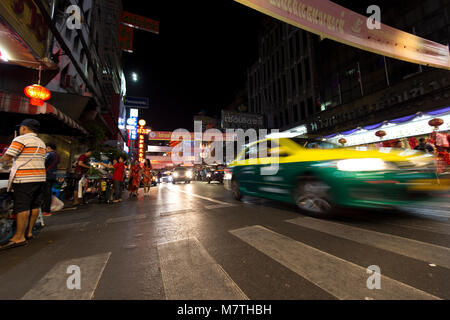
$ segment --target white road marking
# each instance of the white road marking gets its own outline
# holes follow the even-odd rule
[[[143,220],[147,218],[147,215],[143,214],[139,215],[134,215],[122,217],[115,218],[111,218],[106,221],[106,224],[116,223],[121,222],[125,222],[137,220]]]
[[[229,276],[213,258],[208,253],[196,238],[190,238],[177,241],[159,244],[157,246],[160,259],[160,265],[166,297],[169,300],[247,300],[247,297]]]
[[[407,205],[402,207],[401,209],[411,214],[424,217],[430,216],[435,217],[445,218],[449,219],[450,217],[450,212],[449,208],[447,204],[439,203],[440,204],[436,205],[431,204],[427,206],[428,205],[415,206],[413,205],[409,206]]]
[[[169,186],[168,188],[174,191],[186,194],[191,196],[194,197],[212,202],[224,205],[228,205],[229,203],[221,201],[206,197],[195,194],[194,193],[182,190],[179,189],[174,187]]]
[[[220,205],[213,205],[205,206],[205,209],[209,210],[212,209],[217,209],[233,207],[236,205],[232,204],[222,204],[224,205],[218,204]]]
[[[189,213],[195,210],[191,208],[188,209],[178,210],[169,211],[161,212],[160,211],[160,216],[176,215],[177,214]]]
[[[260,226],[252,226],[245,228],[229,231],[235,236],[299,275],[339,299],[381,299],[385,300],[396,299],[414,300],[419,299],[439,299],[439,298],[388,277],[381,275],[381,290],[371,290],[367,288],[367,280],[370,275],[366,273],[366,268],[357,265],[304,244]]]
[[[44,232],[53,231],[61,231],[73,229],[78,228],[83,228],[90,224],[90,222],[83,222],[81,223],[77,223],[61,225],[46,226],[42,231]]]
[[[424,224],[400,221],[396,222],[383,222],[383,224],[395,226],[400,227],[413,229],[431,232],[441,234],[450,235],[450,225],[440,224],[435,223],[432,225],[424,225]],[[376,223],[376,221],[375,220],[371,221]]]
[[[397,236],[378,232],[359,228],[345,225],[338,223],[306,217],[302,217],[287,221],[287,222],[307,228],[335,236],[392,252],[405,256],[429,263],[435,263],[443,267],[450,268],[450,248],[443,247]]]
[[[96,289],[103,272],[110,257],[111,252],[60,262],[56,265],[30,290],[22,297],[22,300],[89,300],[93,298]],[[74,289],[72,290],[67,288],[67,279],[72,275],[67,273],[68,267],[73,265],[79,267],[81,274],[81,290]]]

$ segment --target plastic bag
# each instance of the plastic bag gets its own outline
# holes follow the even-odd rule
[[[64,207],[64,203],[55,196],[53,194],[51,204],[51,212],[56,212],[62,210]]]

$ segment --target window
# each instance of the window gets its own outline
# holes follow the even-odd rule
[[[308,41],[307,36],[308,36],[306,31],[303,31],[303,52],[306,52],[307,50],[308,45]]]
[[[308,114],[309,116],[313,115],[314,111],[313,106],[313,100],[314,99],[310,98],[308,100]]]
[[[300,118],[301,120],[305,120],[306,118],[306,110],[304,101],[302,101],[300,105]]]
[[[309,58],[308,58],[304,60],[305,68],[305,72],[306,82],[312,81],[311,80],[311,76],[310,65]]]
[[[291,86],[293,95],[295,96],[295,95],[297,91],[296,80],[295,73],[295,69],[292,69],[291,72]]]
[[[303,78],[302,65],[300,62],[297,66],[298,78],[298,86],[299,88],[303,87]]]
[[[74,47],[73,45],[74,51],[78,51],[79,46],[80,42],[80,39],[78,35],[75,37],[74,43]]]
[[[299,121],[298,114],[298,105],[294,105],[293,109],[294,115],[294,121],[295,123]]]

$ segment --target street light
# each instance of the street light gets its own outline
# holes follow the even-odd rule
[[[132,81],[135,82],[139,81],[138,80],[138,76],[137,73],[133,72],[131,76],[132,77]]]

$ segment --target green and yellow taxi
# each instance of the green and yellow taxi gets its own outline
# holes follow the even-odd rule
[[[242,196],[246,195],[293,203],[306,212],[318,216],[328,216],[335,207],[380,208],[393,208],[414,202],[427,200],[431,198],[435,192],[448,192],[448,185],[437,179],[434,168],[434,156],[417,151],[386,148],[377,149],[359,148],[341,148],[331,143],[305,138],[295,137],[289,138],[265,139],[246,146],[233,162],[229,164],[224,179],[225,187],[232,192],[234,198],[240,200]]]

